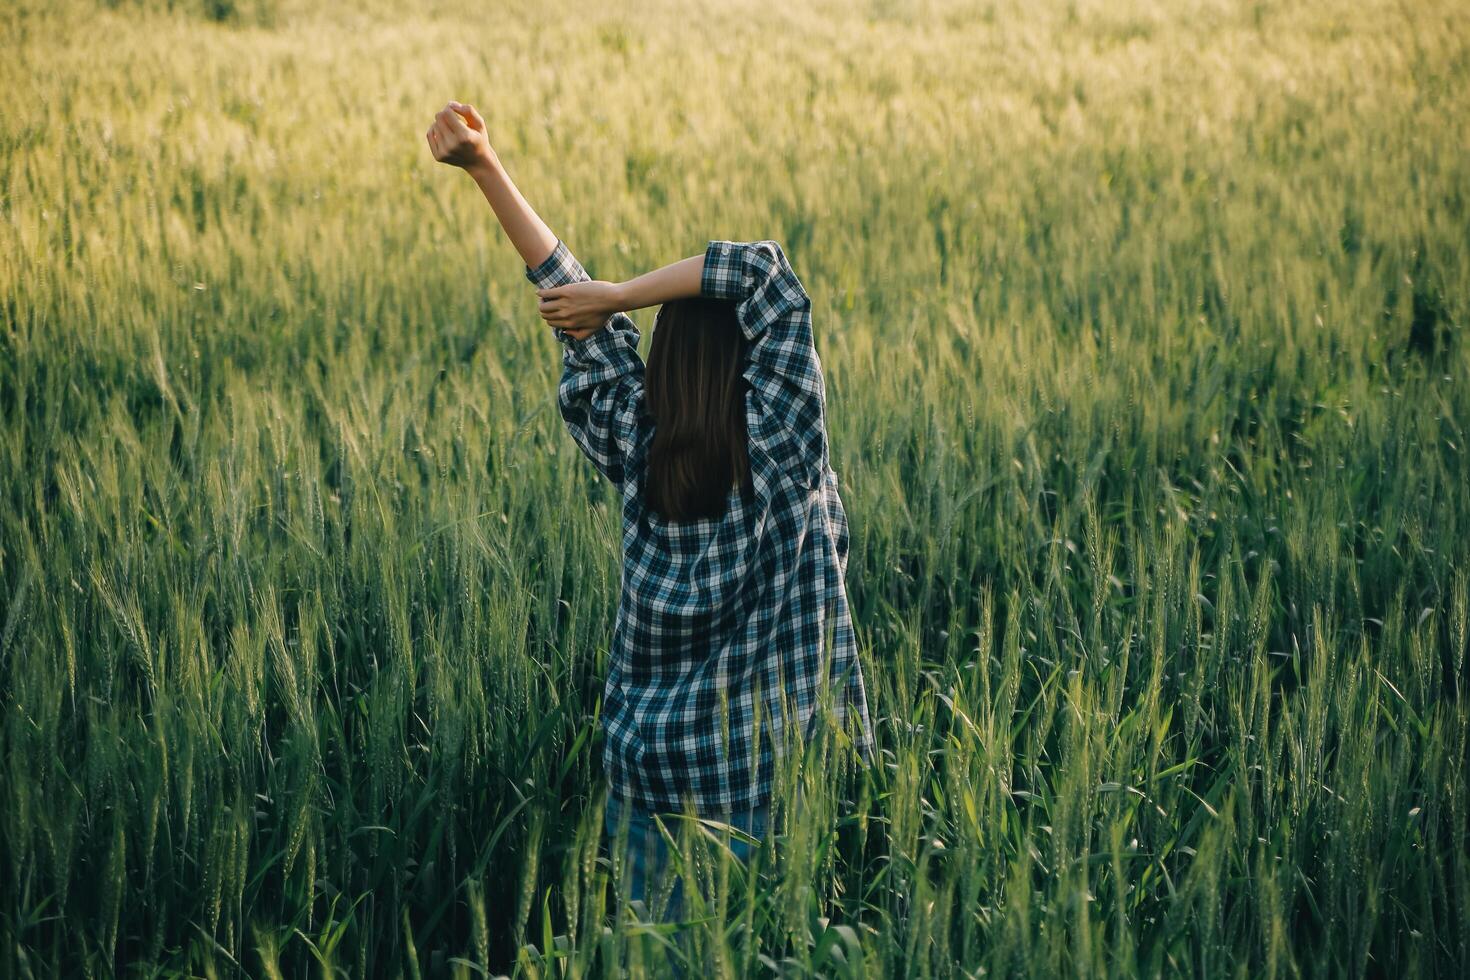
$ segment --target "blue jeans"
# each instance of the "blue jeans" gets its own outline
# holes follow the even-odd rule
[[[604,828],[609,850],[615,847],[620,821],[626,815],[628,826],[627,846],[623,856],[623,873],[628,879],[628,900],[648,904],[651,886],[669,869],[669,847],[654,821],[655,812],[633,801],[622,798],[615,791],[609,794],[605,811]],[[702,818],[723,822],[763,842],[767,833],[769,805],[763,804],[751,810],[732,813],[699,814]],[[683,916],[682,877],[675,872],[666,905],[659,916],[661,922],[675,921]],[[754,846],[732,835],[729,839],[730,851],[743,862],[747,861]],[[675,813],[662,816],[664,827],[677,842],[682,822]]]

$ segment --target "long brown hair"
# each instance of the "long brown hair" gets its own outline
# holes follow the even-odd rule
[[[654,433],[647,463],[645,502],[664,519],[679,520],[719,516],[724,512],[729,491],[735,486],[748,487],[749,471],[743,373],[746,343],[731,302],[702,298],[665,302],[657,315],[645,375],[646,404],[654,419]]]

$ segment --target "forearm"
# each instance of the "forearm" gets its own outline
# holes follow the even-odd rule
[[[549,257],[557,244],[557,237],[527,202],[505,170],[498,157],[493,156],[488,160],[466,169],[486,198],[502,227],[527,266],[534,268]]]
[[[611,316],[675,300],[701,297],[705,274],[705,255],[701,254],[677,261],[622,283],[602,281],[571,281],[572,277],[553,277],[559,280],[539,290],[541,315],[552,326],[565,331],[593,331],[602,327]]]
[[[695,298],[700,295],[704,258],[704,253],[675,262],[643,274],[618,285],[618,306],[624,311],[640,309],[679,299]]]

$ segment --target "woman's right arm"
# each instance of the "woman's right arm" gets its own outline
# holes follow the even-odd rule
[[[810,299],[790,265],[780,244],[774,241],[737,242],[712,239],[703,254],[680,260],[624,283],[582,282],[540,291],[542,316],[554,327],[597,325],[613,312],[637,309],[677,299],[701,296],[733,302],[741,328],[750,345],[744,372],[759,410],[757,428],[750,430],[750,437],[798,484],[812,489],[823,479],[829,460],[825,416],[825,388],[821,365],[813,344]]]
[[[760,410],[759,429],[750,434],[797,484],[809,489],[819,486],[830,460],[825,420],[825,386],[821,364],[813,344],[810,298],[790,265],[780,244],[774,241],[738,242],[715,240],[708,243],[702,266],[701,295],[735,302],[740,326],[750,344],[745,375]]]
[[[550,325],[562,329],[587,328],[600,323],[614,313],[636,310],[679,299],[699,297],[704,259],[702,254],[680,260],[621,283],[597,281],[575,283],[555,288],[538,290],[541,299],[540,312]]]

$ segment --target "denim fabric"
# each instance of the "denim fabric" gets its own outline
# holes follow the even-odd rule
[[[626,849],[623,853],[623,873],[627,881],[627,899],[644,903],[651,915],[657,911],[648,907],[660,874],[669,872],[673,880],[667,904],[657,916],[659,921],[670,922],[679,920],[684,914],[682,877],[671,870],[668,845],[654,821],[655,812],[634,801],[621,798],[615,792],[608,797],[603,826],[609,851],[616,845],[620,822],[626,816],[628,824]],[[734,813],[711,814],[704,818],[725,823],[763,842],[767,835],[769,804],[763,804],[752,809]],[[731,853],[743,862],[747,862],[755,846],[731,835],[729,842]],[[678,841],[681,822],[674,814],[663,818],[664,828]]]

